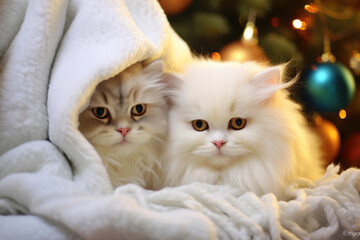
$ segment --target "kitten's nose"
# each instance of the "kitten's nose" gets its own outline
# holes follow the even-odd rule
[[[226,142],[222,140],[220,141],[214,141],[212,142],[219,150],[222,146],[222,144],[223,146]]]
[[[130,128],[126,127],[128,128],[120,128],[116,129],[116,131],[120,132],[123,137],[125,137],[130,130]]]

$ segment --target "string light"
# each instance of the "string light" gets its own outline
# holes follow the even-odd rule
[[[252,22],[248,22],[246,25],[246,27],[243,33],[243,36],[244,40],[248,41],[252,40],[254,35],[255,29],[255,24]]]
[[[345,109],[341,109],[339,112],[339,116],[341,119],[345,119],[347,115],[346,110]]]
[[[306,5],[305,4],[304,9],[310,13],[317,13],[319,10],[318,6],[316,4],[312,3]]]
[[[256,25],[255,27],[256,11],[257,10],[251,9],[250,8],[249,13],[248,21],[247,23],[243,33],[242,40],[242,41],[255,45],[258,43],[257,30]]]
[[[295,29],[302,30],[306,30],[306,26],[307,24],[303,21],[302,21],[299,19],[294,19],[292,22],[292,24]]]

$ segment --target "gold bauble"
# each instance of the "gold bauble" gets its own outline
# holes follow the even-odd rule
[[[336,126],[331,122],[325,119],[318,115],[315,119],[315,123],[317,132],[320,139],[320,144],[323,154],[323,158],[325,162],[326,166],[327,165],[331,163],[334,162],[334,161],[338,155],[340,148],[340,135],[338,130]]]
[[[244,41],[235,41],[230,43],[225,46],[220,50],[221,60],[224,61],[236,61],[240,62],[249,61],[268,62],[269,61],[266,56],[262,48],[260,47],[256,44],[248,43]]]
[[[188,7],[192,2],[192,0],[158,0],[158,1],[166,14],[169,15],[175,15],[180,13]]]

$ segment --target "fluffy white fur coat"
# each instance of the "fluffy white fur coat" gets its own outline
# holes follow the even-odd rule
[[[223,184],[255,192],[260,195],[270,191],[282,197],[284,186],[297,177],[303,177],[314,180],[320,176],[322,172],[320,154],[318,147],[318,141],[309,128],[305,119],[301,113],[301,107],[289,98],[288,89],[294,82],[283,83],[283,66],[268,67],[253,62],[239,63],[232,62],[224,63],[205,60],[196,60],[187,67],[183,73],[176,75],[183,82],[177,97],[175,106],[170,114],[170,143],[165,171],[166,185],[174,186],[196,182],[202,182],[214,184]],[[237,116],[246,119],[246,126],[240,130],[229,129],[229,121]],[[204,131],[195,131],[190,121],[197,119],[205,120],[208,124],[208,129]],[[219,149],[213,142],[225,142]]]

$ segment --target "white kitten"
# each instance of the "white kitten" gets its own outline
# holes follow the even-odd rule
[[[120,185],[128,183],[136,183],[144,187],[150,187],[153,176],[153,170],[164,150],[166,141],[168,128],[167,123],[168,117],[167,94],[166,85],[162,78],[162,62],[158,60],[145,67],[144,64],[137,63],[111,79],[104,81],[98,85],[90,100],[89,106],[80,114],[79,119],[80,124],[79,129],[88,140],[95,148],[101,157],[108,172],[111,181],[114,188]]]
[[[213,184],[223,184],[254,192],[260,195],[271,192],[282,198],[284,185],[288,183],[296,177],[303,177],[313,180],[317,179],[322,173],[318,141],[308,128],[306,121],[300,112],[302,108],[290,99],[286,88],[294,82],[281,83],[283,66],[268,67],[252,62],[241,63],[231,62],[217,62],[205,60],[196,60],[186,68],[184,72],[176,76],[184,81],[175,101],[175,106],[170,113],[170,140],[167,161],[164,171],[166,177],[165,186],[174,186],[196,182],[203,182]]]

